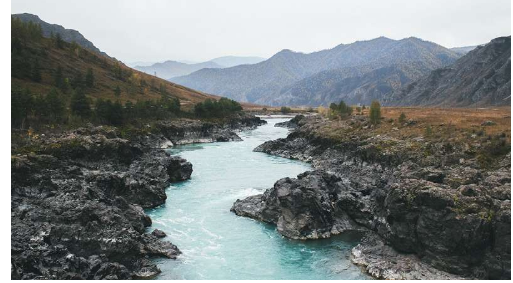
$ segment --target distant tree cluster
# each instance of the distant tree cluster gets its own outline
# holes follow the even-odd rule
[[[339,104],[331,103],[329,108],[332,112],[333,115],[340,117],[347,117],[351,115],[353,110],[351,106],[347,105],[344,101],[340,101],[340,103]]]
[[[206,118],[216,118],[228,116],[233,113],[238,112],[242,110],[242,106],[237,102],[233,100],[224,97],[216,101],[217,100],[208,99],[195,105],[194,108],[194,114],[199,117]]]

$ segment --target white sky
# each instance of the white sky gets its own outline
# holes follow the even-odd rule
[[[126,62],[147,61],[182,60],[202,61],[228,55],[269,57],[284,48],[305,53],[333,47],[341,43],[348,43],[382,36],[397,39],[413,36],[432,41],[447,47],[474,45],[485,43],[496,37],[511,34],[511,0],[320,0],[314,1],[294,0],[260,0],[256,1],[242,0],[149,0],[143,1],[103,0],[74,1],[68,0],[11,0],[11,13],[26,12],[36,14],[45,21],[78,30],[104,52]]]

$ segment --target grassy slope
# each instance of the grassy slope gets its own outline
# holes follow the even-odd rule
[[[28,79],[20,79],[11,77],[11,87],[17,87],[28,88],[34,93],[40,93],[44,94],[48,93],[53,86],[54,82],[54,73],[59,65],[63,68],[63,75],[71,80],[80,71],[84,80],[88,68],[92,68],[94,73],[95,81],[94,87],[85,89],[86,95],[94,99],[99,98],[114,100],[119,100],[122,102],[130,101],[134,102],[140,100],[153,100],[161,98],[160,85],[164,85],[168,94],[172,96],[180,99],[182,105],[189,106],[209,98],[217,99],[219,97],[202,93],[141,72],[130,68],[121,63],[114,60],[97,54],[77,46],[71,44],[65,43],[62,49],[55,47],[53,41],[47,38],[43,38],[40,42],[27,41],[27,46],[34,50],[46,50],[37,55],[41,68],[42,80],[39,84]],[[123,70],[127,74],[131,72],[131,76],[127,76],[123,80],[118,78],[114,74],[114,69],[117,63]],[[116,97],[114,93],[116,86],[120,87],[122,91],[120,96]],[[142,79],[146,82],[148,86],[141,86]]]

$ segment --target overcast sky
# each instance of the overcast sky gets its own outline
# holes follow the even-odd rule
[[[44,21],[59,24],[79,31],[103,51],[125,62],[144,61],[182,60],[201,61],[227,55],[270,57],[283,48],[301,52],[310,52],[333,47],[341,43],[348,43],[382,36],[397,39],[413,36],[432,41],[447,47],[465,46],[485,43],[496,37],[511,34],[511,0],[338,0],[301,1],[297,0],[261,0],[255,1],[233,0],[174,0],[153,0],[139,1],[117,0],[95,0],[81,1],[59,0],[11,0],[11,13],[26,12],[36,14]]]

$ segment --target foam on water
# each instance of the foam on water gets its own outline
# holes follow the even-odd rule
[[[234,201],[252,195],[258,194],[273,186],[274,182],[283,177],[294,177],[298,174],[311,169],[306,163],[281,158],[251,151],[257,146],[266,141],[284,137],[288,134],[286,129],[273,127],[275,123],[282,122],[287,119],[269,119],[268,124],[251,131],[246,131],[239,134],[244,141],[238,142],[186,145],[170,149],[171,153],[180,155],[192,163],[194,170],[190,180],[172,185],[167,191],[168,198],[165,205],[147,211],[153,221],[152,228],[158,228],[168,233],[166,239],[177,245],[184,253],[176,260],[160,259],[156,260],[163,273],[156,279],[369,279],[349,259],[350,250],[358,242],[357,235],[341,235],[328,239],[313,241],[297,241],[284,238],[276,232],[276,227],[250,219],[237,216],[229,211]]]

